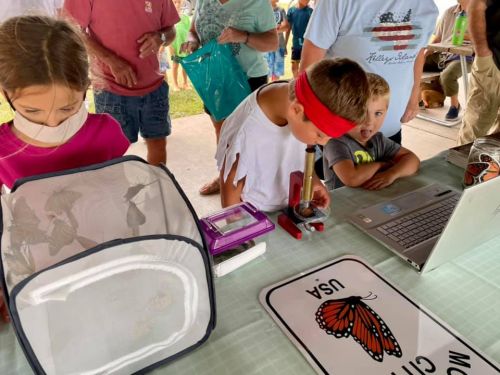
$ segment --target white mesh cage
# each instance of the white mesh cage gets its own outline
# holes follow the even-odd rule
[[[37,178],[22,184],[10,194],[2,196],[3,229],[1,242],[2,272],[9,299],[9,308],[22,346],[34,370],[51,374],[129,374],[165,361],[203,342],[214,326],[215,318],[211,273],[206,250],[192,209],[178,186],[166,169],[151,166],[139,159],[128,157],[102,165],[43,178]]]

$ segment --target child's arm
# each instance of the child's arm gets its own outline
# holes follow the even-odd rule
[[[387,163],[383,162],[373,162],[360,164],[356,165],[351,159],[347,159],[338,162],[331,167],[335,173],[345,186],[354,187],[358,187],[362,185],[366,182],[370,180],[379,170],[387,166]]]
[[[330,196],[327,189],[317,175],[314,172],[312,181],[313,197],[313,202],[317,207],[322,208],[327,208],[330,204]]]
[[[416,155],[411,151],[405,148],[401,147],[395,156],[392,160],[393,166],[383,171],[376,174],[369,180],[363,184],[363,188],[371,190],[379,190],[392,184],[396,179],[411,175],[418,171],[420,165],[420,161]]]
[[[286,32],[291,29],[290,28],[287,18],[286,14],[283,9],[283,21],[278,24],[277,29],[278,33],[285,32]]]
[[[245,179],[241,179],[234,187],[233,181],[236,174],[239,158],[238,154],[235,161],[232,166],[230,171],[225,181],[223,177],[224,175],[225,165],[221,168],[220,175],[220,184],[221,204],[223,208],[236,204],[241,202],[241,194],[245,183]]]

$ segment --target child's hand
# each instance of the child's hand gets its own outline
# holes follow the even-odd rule
[[[330,204],[330,196],[328,191],[324,185],[320,182],[316,183],[313,183],[313,196],[312,203],[319,208],[325,208],[329,206]]]
[[[197,50],[200,46],[200,45],[199,41],[195,40],[191,40],[181,44],[180,51],[181,52],[190,54]]]
[[[388,186],[392,184],[396,179],[396,175],[389,170],[377,173],[370,179],[363,184],[362,187],[369,190],[379,190]]]
[[[9,323],[10,321],[9,314],[8,316],[8,311],[3,294],[3,293],[0,289],[0,314],[1,318],[4,323]]]

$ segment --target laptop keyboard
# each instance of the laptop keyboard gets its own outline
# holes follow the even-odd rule
[[[378,231],[404,247],[409,248],[418,244],[441,233],[450,217],[453,210],[459,199],[459,195],[455,195],[451,197],[418,211],[399,218],[376,228]]]

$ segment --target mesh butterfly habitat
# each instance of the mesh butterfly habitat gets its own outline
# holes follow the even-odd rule
[[[84,373],[89,374],[127,374],[147,371],[172,360],[204,343],[215,326],[215,305],[212,275],[208,253],[194,210],[173,176],[165,167],[151,166],[138,157],[127,156],[122,158],[84,168],[28,178],[16,183],[11,192],[1,196],[2,221],[0,274],[6,300],[18,340],[34,372],[44,374]]]

